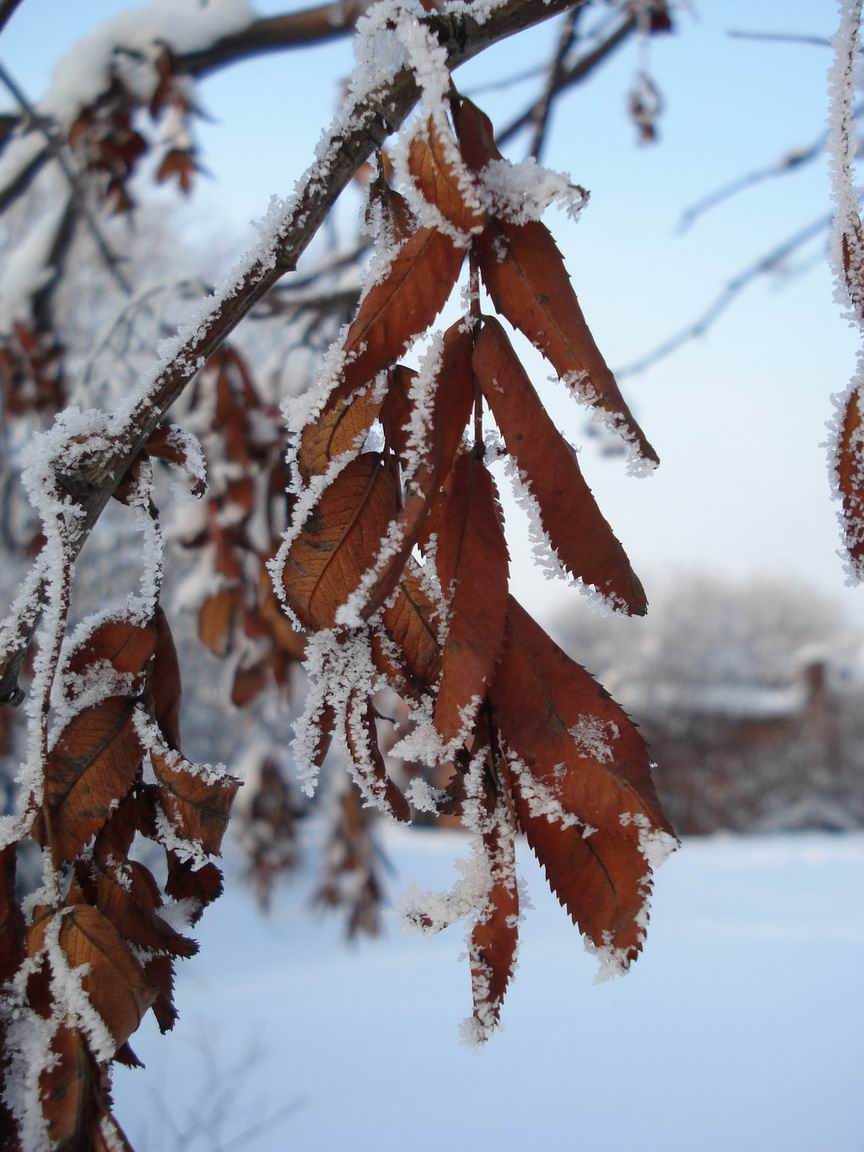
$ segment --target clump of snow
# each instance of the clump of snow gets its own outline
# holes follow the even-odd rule
[[[31,318],[31,308],[34,295],[53,279],[54,270],[51,260],[51,253],[68,207],[66,198],[60,195],[28,231],[22,240],[5,255],[0,278],[0,335],[9,335],[15,323],[27,323]]]

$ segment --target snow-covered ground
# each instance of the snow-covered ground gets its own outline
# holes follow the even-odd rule
[[[541,1146],[545,1152],[596,1148],[618,1152],[862,1152],[864,1142],[864,836],[809,836],[691,841],[660,870],[648,951],[626,978],[594,986],[593,964],[526,849],[520,860],[534,906],[524,922],[519,971],[505,1007],[505,1028],[480,1052],[459,1043],[458,1023],[470,1008],[460,926],[432,940],[402,934],[394,922],[383,939],[346,948],[336,919],[309,915],[304,881],[283,887],[270,920],[259,915],[229,863],[229,893],[204,915],[200,956],[182,965],[176,993],[182,1020],[166,1039],[150,1028],[133,1039],[147,1070],[117,1074],[117,1112],[138,1152],[252,1149],[256,1152],[508,1152]],[[397,831],[386,835],[386,849],[398,873],[389,883],[394,897],[413,879],[423,887],[444,888],[452,881],[452,863],[467,847],[459,835]]]

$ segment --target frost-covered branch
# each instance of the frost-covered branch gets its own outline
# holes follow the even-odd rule
[[[320,141],[317,158],[287,200],[274,199],[262,227],[262,241],[202,305],[197,316],[171,340],[160,345],[161,360],[139,390],[111,420],[110,446],[100,458],[97,474],[57,477],[62,489],[82,510],[77,534],[72,544],[73,556],[77,556],[132,461],[138,455],[147,439],[208,358],[279,279],[294,268],[344,188],[373,151],[400,126],[420,96],[419,82],[409,67],[403,65],[389,77],[366,77]],[[447,67],[452,70],[495,43],[519,31],[542,22],[573,6],[573,0],[549,0],[541,6],[531,0],[511,0],[475,16],[465,9],[408,17],[433,32],[446,55]],[[23,658],[22,647],[0,656],[0,702],[18,699],[17,672]],[[393,6],[393,19],[405,11]],[[29,639],[35,629],[35,619],[29,627]]]

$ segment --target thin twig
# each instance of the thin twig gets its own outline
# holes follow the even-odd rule
[[[679,222],[679,231],[686,231],[700,217],[706,212],[738,194],[767,180],[787,174],[811,163],[825,152],[828,136],[828,132],[822,132],[810,145],[789,152],[774,163],[755,170],[736,179],[716,190],[684,211]],[[855,105],[854,114],[856,118],[864,111],[864,100]]]
[[[528,154],[539,162],[543,150],[555,92],[557,92],[567,55],[575,39],[578,21],[583,10],[580,8],[572,10],[565,15],[560,32],[555,52],[548,68],[547,81],[540,100],[533,110],[532,121],[534,125],[534,132]]]
[[[696,320],[667,339],[644,356],[624,367],[616,370],[616,376],[620,379],[643,372],[671,355],[684,345],[706,333],[744,290],[759,277],[773,272],[795,251],[809,241],[828,229],[832,218],[830,213],[808,224],[730,280]]]
[[[831,39],[812,35],[788,33],[764,32],[741,30],[728,30],[727,34],[730,38],[753,41],[803,44],[821,47],[831,47]]]
[[[119,266],[119,259],[112,250],[91,210],[77,174],[68,160],[63,143],[57,139],[53,127],[37,110],[4,65],[0,62],[0,80],[16,101],[30,122],[44,137],[49,151],[60,167],[68,183],[78,210],[87,227],[108,270],[125,295],[131,295],[132,288]]]

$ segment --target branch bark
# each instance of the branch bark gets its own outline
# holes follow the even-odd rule
[[[131,406],[129,414],[115,433],[113,449],[99,463],[99,480],[75,474],[58,478],[84,512],[78,535],[72,543],[72,559],[78,555],[132,461],[203,363],[225,340],[258,300],[286,273],[293,270],[338,197],[371,153],[399,128],[419,98],[420,91],[412,72],[403,69],[389,84],[365,96],[336,118],[323,158],[307,170],[276,229],[269,247],[227,287],[211,298],[209,311],[178,336],[178,346],[170,360],[159,368]],[[572,0],[511,0],[493,10],[481,24],[468,12],[453,14],[431,13],[421,22],[435,34],[446,54],[451,71],[499,41],[576,6]],[[16,678],[38,623],[34,620],[20,623],[21,645],[0,655],[0,703],[21,700]]]

